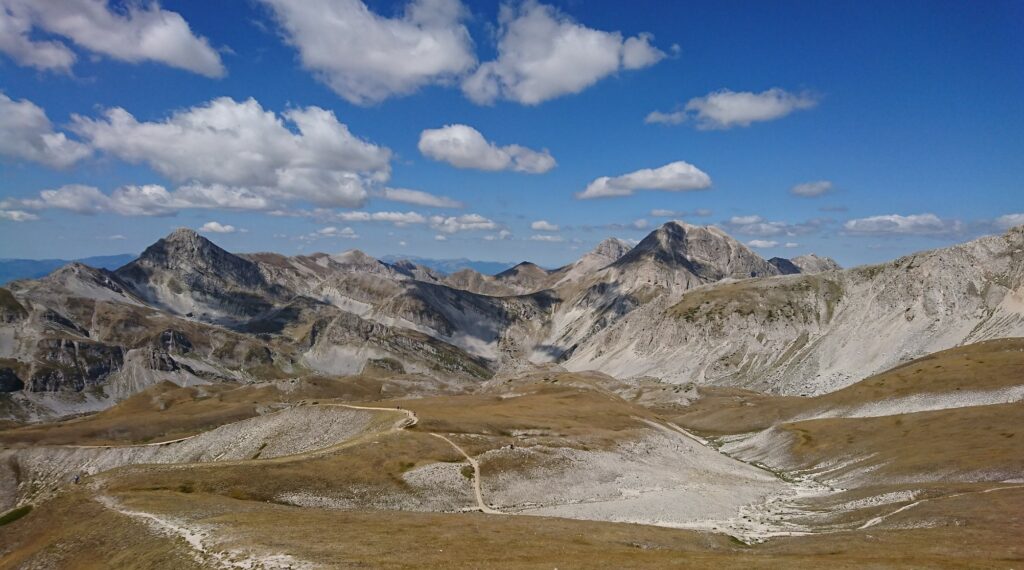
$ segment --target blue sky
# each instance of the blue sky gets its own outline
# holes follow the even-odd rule
[[[0,257],[73,257],[138,251],[176,227],[206,228],[207,235],[229,250],[304,253],[359,248],[369,253],[513,261],[529,259],[551,267],[572,260],[610,234],[636,240],[669,218],[719,225],[766,257],[817,252],[851,266],[962,241],[1024,222],[1024,41],[1024,7],[1018,2],[564,2],[374,2],[315,0],[190,1],[134,4],[80,0],[42,7],[27,0],[0,0],[0,17],[13,24],[0,37],[0,120]],[[80,26],[67,28],[68,15],[83,15]]]

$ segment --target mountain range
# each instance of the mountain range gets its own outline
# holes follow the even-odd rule
[[[74,261],[97,268],[108,269],[115,269],[129,262],[137,256],[130,254],[119,254],[115,255],[90,257],[73,260],[55,259],[0,259],[0,285],[19,279],[35,279],[43,277],[57,269]]]
[[[426,258],[414,256],[387,255],[380,258],[381,261],[388,263],[395,263],[407,261],[417,265],[429,268],[440,273],[449,274],[468,269],[487,275],[492,275],[505,270],[515,264],[506,262],[472,260],[467,258],[447,259]]]
[[[718,228],[668,221],[634,246],[612,237],[570,265],[549,270],[525,261],[492,276],[467,268],[448,274],[410,260],[382,261],[355,250],[333,255],[231,254],[190,229],[178,229],[114,271],[73,262],[40,279],[15,281],[0,291],[0,417],[23,420],[100,409],[163,380],[186,386],[227,381],[249,383],[304,374],[345,375],[382,367],[465,386],[555,365],[570,371],[595,370],[625,379],[654,377],[668,383],[739,387],[782,395],[815,395],[831,392],[869,375],[936,351],[989,338],[1024,336],[1024,227],[956,246],[910,255],[885,264],[842,270],[831,260],[814,256],[766,260]]]

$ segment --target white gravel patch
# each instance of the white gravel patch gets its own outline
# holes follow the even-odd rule
[[[426,499],[421,504],[422,510],[431,511],[454,511],[471,510],[475,508],[475,500],[472,487],[472,480],[462,475],[462,470],[467,464],[459,461],[458,463],[433,463],[410,470],[403,474],[403,481]]]
[[[0,451],[0,471],[17,468],[21,472],[19,489],[0,489],[0,498],[8,502],[13,495],[25,499],[31,494],[45,494],[67,483],[75,473],[92,475],[125,465],[194,463],[248,459],[266,459],[311,451],[335,445],[359,434],[369,425],[374,413],[340,407],[301,406],[228,424],[183,440],[165,444],[106,447],[43,446]],[[0,475],[0,481],[11,479]]]
[[[734,516],[741,506],[761,502],[767,496],[784,488],[785,484],[767,472],[727,457],[680,434],[658,431],[639,441],[624,443],[609,451],[585,451],[568,448],[539,447],[493,450],[479,457],[485,469],[483,479],[484,495],[488,502],[504,511],[525,514],[670,526],[691,522],[724,519]],[[525,472],[509,472],[488,476],[486,461],[503,456],[539,465]]]

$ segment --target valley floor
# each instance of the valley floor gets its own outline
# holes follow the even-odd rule
[[[11,509],[0,520],[0,568],[312,568],[335,567],[503,567],[870,568],[1013,568],[1024,564],[1024,433],[1024,404],[1017,398],[991,400],[955,396],[972,385],[1016,395],[1024,383],[1024,341],[1010,340],[953,349],[817,398],[780,398],[736,390],[685,390],[651,380],[627,382],[591,373],[540,372],[512,380],[493,380],[472,392],[423,395],[411,376],[395,380],[407,393],[390,399],[352,398],[353,385],[378,386],[366,378],[308,379],[265,384],[179,388],[166,382],[103,412],[49,425],[32,425],[0,431],[0,508]],[[878,413],[861,414],[866,405],[901,398],[930,403],[918,410],[874,408]]]

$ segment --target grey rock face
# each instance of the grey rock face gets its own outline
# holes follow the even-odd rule
[[[788,259],[777,257],[773,257],[767,261],[778,270],[783,275],[797,274],[802,272],[800,268],[794,263]]]
[[[146,249],[139,258],[116,271],[115,275],[130,285],[136,294],[143,298],[180,313],[208,312],[213,315],[252,316],[271,307],[269,300],[280,297],[284,291],[267,282],[255,263],[227,252],[192,230],[181,228]]]
[[[842,267],[834,260],[828,257],[820,256],[813,254],[807,254],[796,257],[791,260],[794,265],[799,268],[801,273],[819,273],[827,271],[838,270]]]
[[[38,342],[35,358],[38,364],[34,366],[27,388],[35,392],[67,390],[80,391],[87,387],[100,385],[113,373],[121,369],[124,361],[124,351],[121,347],[76,340],[52,339],[43,339]]]

